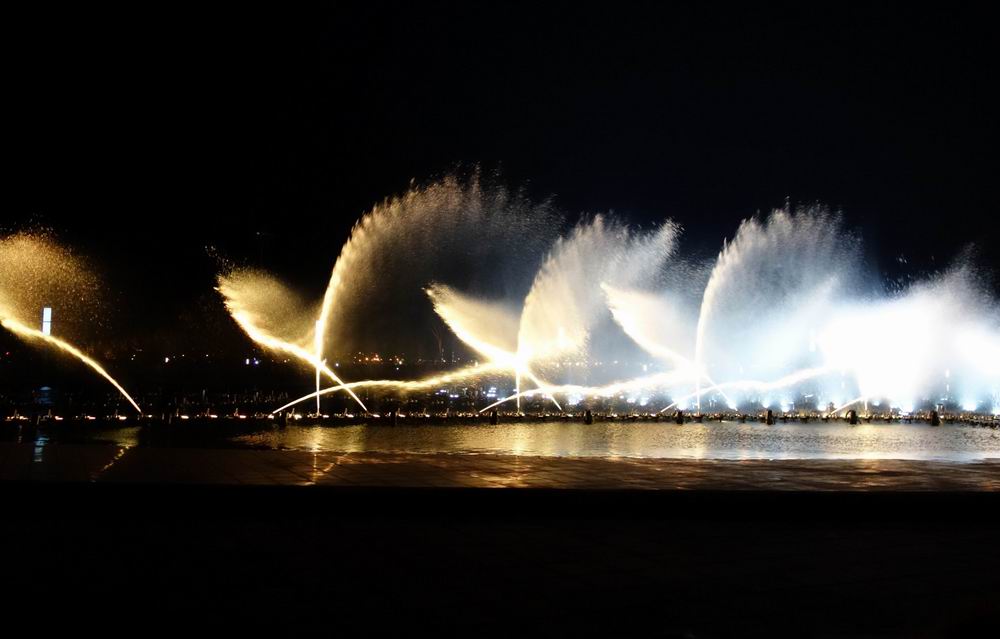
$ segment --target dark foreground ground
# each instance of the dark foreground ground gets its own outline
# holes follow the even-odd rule
[[[304,486],[278,482],[71,480],[59,477],[0,480],[3,607],[6,619],[42,631],[69,625],[74,631],[234,633],[247,629],[285,635],[308,629],[325,636],[360,636],[382,631],[465,635],[627,635],[693,637],[782,636],[963,636],[1000,622],[1000,494],[991,489],[998,473],[991,463],[979,466],[962,490],[933,485],[887,490],[893,479],[934,472],[934,465],[899,467],[890,462],[862,467],[878,481],[844,490],[774,490],[773,475],[796,476],[793,464],[766,469],[735,462],[714,468],[720,479],[744,476],[744,485],[700,483],[691,491],[666,479],[684,467],[661,469],[662,487],[557,488],[366,486],[362,482]],[[858,465],[847,462],[824,469],[829,477],[857,475]]]

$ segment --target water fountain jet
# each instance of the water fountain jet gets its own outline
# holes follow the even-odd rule
[[[96,361],[66,339],[51,334],[51,321],[43,321],[42,330],[32,328],[26,318],[45,305],[38,299],[88,299],[96,296],[100,286],[82,261],[44,234],[22,232],[0,239],[0,325],[20,338],[42,343],[79,360],[107,381],[141,414],[141,408],[122,386]]]

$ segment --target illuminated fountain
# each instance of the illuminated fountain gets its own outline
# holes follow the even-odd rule
[[[52,308],[43,305],[50,300],[66,301],[79,314],[92,300],[98,287],[96,280],[80,259],[42,234],[20,233],[0,239],[0,325],[12,333],[25,340],[44,344],[79,360],[106,380],[141,414],[139,406],[121,385],[96,361],[64,338],[52,335]],[[42,320],[41,329],[31,327],[40,315]]]
[[[967,265],[960,265],[928,281],[917,284],[900,296],[874,302],[850,304],[828,322],[818,336],[819,349],[830,366],[846,372],[857,382],[858,399],[844,404],[884,400],[904,412],[911,412],[916,405],[952,403],[969,412],[975,412],[981,399],[993,394],[1000,381],[1000,337],[996,325],[1000,310],[978,283]]]
[[[679,266],[677,260],[665,259],[667,290],[643,290],[624,286],[608,277],[599,278],[610,312],[623,331],[647,353],[659,359],[670,371],[597,386],[560,383],[518,392],[502,401],[543,393],[603,396],[621,392],[664,392],[677,398],[663,409],[684,408],[693,400],[701,413],[701,399],[708,394],[719,394],[730,411],[747,404],[788,412],[800,397],[815,410],[831,403],[835,414],[863,402],[867,414],[870,401],[907,414],[919,405],[932,406],[950,401],[957,389],[963,410],[973,412],[982,404],[978,398],[995,397],[1000,381],[1000,340],[997,305],[966,263],[898,294],[885,294],[861,270],[860,240],[843,229],[838,218],[819,208],[797,212],[777,211],[764,220],[752,219],[742,223],[733,241],[724,247],[705,282],[687,264],[679,263],[684,276],[670,272]],[[479,334],[470,341],[468,325],[448,323],[474,349],[489,339]],[[568,297],[594,296],[593,291],[580,285],[563,287]],[[558,312],[552,335],[573,324]],[[951,378],[939,396],[942,370]],[[692,286],[701,288],[700,301],[692,292]]]
[[[265,348],[293,356],[316,370],[317,381],[322,373],[347,392],[363,410],[368,411],[351,386],[345,386],[341,379],[330,369],[322,358],[322,334],[320,321],[308,321],[310,315],[295,294],[275,278],[264,272],[252,269],[234,269],[227,273],[219,276],[217,289],[224,298],[227,309],[232,317],[253,341]],[[307,348],[311,341],[314,350]]]
[[[323,395],[345,392],[367,414],[358,390],[371,389],[399,395],[498,379],[513,381],[514,392],[487,403],[482,412],[508,403],[521,413],[523,398],[540,397],[560,411],[584,401],[625,400],[651,412],[676,410],[718,413],[740,410],[754,412],[885,413],[906,414],[943,407],[973,413],[1000,412],[1000,306],[966,256],[948,269],[898,291],[884,291],[879,277],[866,270],[860,240],[823,208],[787,209],[744,221],[712,262],[695,261],[679,253],[680,228],[669,221],[650,229],[633,228],[609,216],[589,216],[570,228],[547,203],[533,205],[523,194],[481,185],[477,177],[464,182],[451,177],[383,202],[362,217],[339,252],[321,300],[302,295],[271,274],[256,268],[228,267],[218,276],[217,287],[233,320],[260,347],[291,356],[310,368],[312,392],[273,410],[276,414],[311,399],[319,416]],[[59,302],[60,317],[95,318],[98,284],[84,262],[42,234],[21,234],[0,238],[0,325],[18,336],[74,356],[108,381],[138,410],[138,405],[104,368],[74,344],[86,337],[64,328],[53,336],[50,313],[37,329],[41,308]],[[345,383],[328,363],[327,351],[403,349],[423,341],[442,324],[479,358],[475,363],[420,379],[367,379]],[[437,362],[445,362],[438,338]],[[94,322],[76,321],[77,330]]]
[[[623,330],[647,352],[676,367],[690,370],[695,388],[689,394],[674,388],[676,400],[664,409],[685,408],[692,399],[700,413],[704,394],[719,394],[730,411],[753,394],[759,395],[800,384],[828,372],[829,368],[816,353],[816,332],[844,298],[861,294],[861,281],[857,266],[860,262],[857,240],[841,228],[837,218],[815,209],[794,214],[778,210],[765,220],[751,219],[741,224],[733,241],[725,245],[704,281],[698,277],[672,278],[669,288],[659,291],[625,291],[605,286],[611,311]]]
[[[674,288],[659,292],[628,290],[605,283],[604,288],[614,319],[637,344],[679,373],[678,382],[693,381],[695,388],[686,394],[676,387],[667,390],[677,398],[664,409],[683,408],[693,399],[700,413],[702,396],[718,392],[730,410],[748,402],[788,412],[798,395],[821,407],[828,401],[836,414],[858,403],[885,402],[891,408],[909,414],[919,405],[931,406],[950,401],[957,388],[963,410],[976,411],[981,398],[995,396],[1000,382],[1000,337],[997,304],[964,262],[947,272],[895,295],[885,294],[863,276],[859,240],[843,230],[837,218],[817,208],[799,212],[777,211],[765,220],[748,220],[741,225],[734,240],[720,252],[697,304],[675,277]],[[636,377],[627,386],[653,389],[664,380]],[[939,396],[942,370],[950,379]],[[599,395],[603,388],[581,389]]]
[[[232,317],[253,341],[267,349],[290,354],[332,380],[336,386],[316,391],[275,410],[280,411],[312,398],[318,402],[321,395],[343,391],[349,393],[363,410],[367,410],[354,391],[359,388],[385,388],[407,393],[495,372],[497,365],[489,363],[416,381],[379,380],[345,383],[323,362],[323,344],[335,344],[346,352],[365,337],[383,344],[389,339],[385,333],[402,334],[400,328],[371,336],[364,333],[376,329],[386,310],[371,307],[386,296],[372,294],[394,285],[398,295],[393,303],[415,309],[426,303],[420,295],[425,284],[439,273],[474,272],[485,263],[499,264],[505,257],[518,264],[546,243],[558,224],[547,204],[531,204],[522,195],[499,188],[484,187],[476,175],[465,183],[451,177],[424,187],[410,189],[404,196],[386,200],[361,218],[337,258],[318,310],[310,307],[274,276],[257,269],[233,268],[218,277],[218,288]]]
[[[600,287],[603,281],[625,286],[639,286],[654,280],[673,252],[677,226],[667,223],[650,233],[639,233],[598,216],[579,225],[567,237],[557,240],[534,278],[518,311],[510,301],[483,301],[461,293],[444,284],[433,284],[425,289],[437,313],[461,341],[486,359],[485,363],[448,374],[417,381],[372,380],[333,387],[305,396],[275,410],[280,411],[319,395],[357,387],[378,387],[408,392],[430,388],[446,383],[468,381],[485,375],[507,372],[515,378],[515,393],[509,399],[515,401],[520,412],[520,396],[538,393],[545,396],[561,411],[561,406],[554,394],[544,390],[552,385],[537,371],[558,372],[561,360],[586,358],[597,328],[607,318],[607,309]],[[591,387],[579,385],[570,387],[564,384],[554,388],[565,393],[571,388],[582,391]],[[530,391],[521,392],[522,377],[536,386]],[[630,383],[613,384],[602,391],[629,387]]]
[[[520,412],[521,378],[526,378],[539,389],[548,385],[533,371],[537,367],[551,368],[553,362],[584,357],[596,327],[608,312],[599,287],[606,282],[634,286],[646,282],[661,270],[673,251],[677,227],[668,223],[649,234],[639,234],[599,216],[588,222],[578,225],[568,237],[558,240],[535,278],[518,314],[511,313],[503,304],[482,302],[462,295],[447,286],[435,283],[427,291],[436,311],[458,337],[472,349],[515,376],[515,399]],[[544,393],[558,408],[563,410],[552,393]]]
[[[276,409],[275,413],[312,399],[336,392],[354,393],[359,387],[406,393],[506,374],[513,378],[514,392],[481,410],[512,402],[520,413],[522,397],[543,397],[561,411],[564,400],[620,396],[667,397],[662,410],[695,408],[701,414],[704,399],[728,412],[736,409],[838,413],[860,404],[909,413],[918,408],[957,403],[965,410],[996,410],[1000,380],[1000,314],[995,301],[965,262],[906,290],[888,294],[864,267],[860,238],[845,230],[838,217],[820,208],[774,211],[768,216],[746,220],[712,263],[693,262],[678,255],[679,228],[670,222],[643,232],[604,216],[588,218],[558,238],[559,220],[547,205],[534,206],[519,196],[449,179],[384,202],[363,217],[340,252],[319,308],[311,307],[271,275],[251,269],[236,269],[219,277],[219,289],[232,316],[257,344],[295,356],[316,371],[315,391]],[[431,308],[459,340],[485,361],[440,375],[416,380],[365,380],[344,384],[323,361],[324,344],[345,349],[366,337],[376,344],[396,338],[421,322],[390,323],[400,307],[408,318]],[[618,379],[589,365],[599,360],[630,360],[639,371]],[[481,286],[491,276],[501,290]],[[334,383],[320,389],[320,374]]]
[[[598,311],[609,312],[621,330],[648,354],[658,359],[670,371],[592,387],[572,386],[573,392],[600,396],[623,391],[666,392],[681,399],[666,406],[685,408],[688,400],[696,400],[699,413],[704,393],[720,394],[728,409],[735,409],[741,396],[730,397],[736,392],[777,390],[802,382],[828,371],[828,367],[815,361],[814,329],[829,312],[836,294],[857,288],[851,257],[855,254],[850,237],[842,232],[836,220],[815,211],[794,216],[778,211],[764,223],[752,219],[742,224],[734,241],[724,248],[706,280],[700,268],[675,258],[673,247],[678,230],[669,224],[669,243],[650,243],[661,250],[655,256],[646,255],[625,243],[621,248],[629,260],[617,264],[619,272],[588,274],[579,278],[592,286],[563,286],[566,297],[586,296],[600,304]],[[565,324],[562,302],[555,306],[556,332]],[[569,386],[548,386],[548,392],[568,392]],[[578,340],[584,344],[592,337],[589,333]]]

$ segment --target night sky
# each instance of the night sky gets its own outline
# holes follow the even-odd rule
[[[891,275],[903,254],[911,270],[941,267],[969,241],[980,245],[982,263],[996,269],[1000,231],[988,228],[995,214],[992,157],[997,139],[992,88],[998,74],[993,21],[968,9],[916,10],[912,5],[875,3],[854,9],[813,3],[740,10],[708,3],[677,7],[664,3],[550,4],[436,3],[416,8],[369,2],[317,14],[54,12],[15,16],[8,22],[7,144],[12,166],[1,226],[42,225],[101,262],[111,287],[133,301],[132,321],[171,317],[210,293],[215,266],[205,246],[320,291],[350,227],[371,205],[417,183],[476,166],[539,199],[551,196],[569,216],[611,210],[641,225],[670,216],[686,226],[687,249],[712,254],[745,216],[784,204],[821,202],[844,211],[848,224],[860,228],[868,249]]]

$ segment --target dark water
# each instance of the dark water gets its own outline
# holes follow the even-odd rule
[[[952,461],[973,461],[1000,457],[1000,430],[956,424],[933,427],[926,423],[898,424],[875,423],[852,426],[845,423],[785,423],[769,426],[758,423],[714,422],[706,424],[628,423],[521,422],[497,424],[463,424],[404,426],[362,425],[340,427],[296,425],[228,436],[207,434],[202,437],[157,442],[153,445],[213,446],[346,452],[383,452],[623,457],[707,459],[906,459]],[[83,440],[133,446],[145,444],[138,427],[89,431]]]

